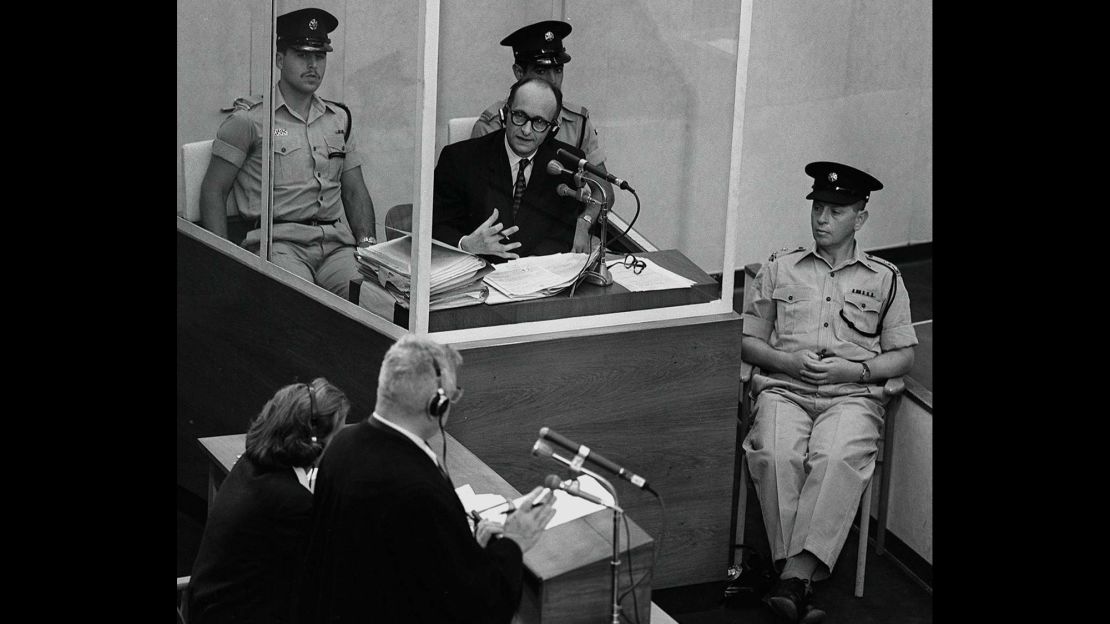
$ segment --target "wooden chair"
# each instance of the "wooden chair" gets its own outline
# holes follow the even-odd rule
[[[188,624],[188,610],[189,594],[188,587],[192,576],[185,576],[183,577],[178,577],[177,582],[178,603],[177,612],[179,624]]]
[[[747,506],[749,472],[742,444],[751,425],[751,408],[750,383],[753,375],[759,369],[742,360],[740,382],[740,405],[738,411],[733,494],[736,505],[733,511],[734,545],[744,544],[745,525]],[[886,380],[882,393],[888,399],[876,460],[876,470],[882,468],[878,502],[879,510],[876,540],[876,554],[883,555],[888,511],[891,464],[894,445],[894,424],[905,387],[904,379],[900,376]],[[860,501],[860,521],[854,596],[858,598],[864,595],[866,558],[873,490],[873,477],[867,484]],[[754,294],[749,287],[760,266],[758,263],[746,266],[745,302]]]

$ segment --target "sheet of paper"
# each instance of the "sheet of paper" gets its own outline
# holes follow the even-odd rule
[[[630,291],[644,291],[691,287],[695,282],[679,275],[662,267],[648,258],[638,257],[645,263],[645,267],[639,274],[635,274],[631,268],[626,268],[621,261],[609,261],[609,269],[615,283],[619,284]]]
[[[483,519],[503,524],[506,516],[504,512],[517,508],[527,496],[522,495],[511,501],[500,495],[494,494],[476,494],[468,483],[455,489],[466,512],[477,511]],[[572,495],[562,490],[555,490],[554,501],[547,503],[555,505],[556,512],[544,529],[549,529],[606,508],[602,506]],[[612,496],[598,481],[586,475],[579,475],[578,480],[580,489],[597,497],[608,504],[612,504]]]

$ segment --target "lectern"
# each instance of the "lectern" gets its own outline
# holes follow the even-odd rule
[[[596,624],[608,622],[611,615],[610,560],[612,556],[612,527],[610,512],[603,510],[544,531],[538,543],[524,555],[526,569],[521,603],[514,621],[523,624]],[[628,535],[621,531],[620,595],[643,577],[637,588],[622,601],[622,612],[632,621],[637,621],[635,610],[641,623],[649,624],[651,616],[651,583],[653,539],[626,515]],[[520,496],[520,492],[447,433],[447,466],[455,485],[471,484],[475,492],[500,494],[511,499]],[[210,495],[214,494],[244,448],[245,434],[198,438],[199,444],[210,461]],[[535,463],[536,485],[540,485],[550,466],[537,460],[526,460]],[[529,449],[521,447],[522,458],[528,456]],[[439,442],[433,441],[433,448],[439,448]]]

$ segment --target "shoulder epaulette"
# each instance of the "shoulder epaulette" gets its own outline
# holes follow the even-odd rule
[[[340,102],[320,98],[324,101],[339,107],[344,110],[347,116],[346,127],[344,134],[345,141],[349,140],[352,124],[352,115],[347,106]]]
[[[785,247],[777,251],[772,253],[768,259],[768,262],[774,262],[779,256],[795,253],[806,250],[806,246],[799,246],[795,248]]]
[[[565,112],[582,119],[577,140],[574,145],[581,150],[584,143],[585,137],[586,124],[589,119],[589,111],[583,106],[579,106],[570,103],[564,100],[562,104],[562,108]]]
[[[233,103],[233,107],[242,110],[248,110],[262,103],[263,99],[263,95],[259,94],[236,98]]]
[[[900,271],[897,266],[890,262],[886,260],[876,256],[866,253],[863,255],[869,260],[880,264],[887,267],[889,269],[896,275],[900,275]]]
[[[479,120],[484,123],[489,123],[495,121],[499,121],[499,112],[504,107],[505,101],[503,100],[499,100],[483,111],[479,116]]]
[[[564,100],[562,104],[563,110],[574,115],[588,119],[589,117],[589,113],[586,107],[573,104]]]

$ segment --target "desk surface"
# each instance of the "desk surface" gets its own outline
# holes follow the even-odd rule
[[[635,254],[650,259],[660,266],[695,282],[692,287],[638,292],[632,292],[615,283],[604,287],[584,282],[580,283],[571,298],[569,288],[552,297],[491,305],[485,304],[431,311],[429,321],[429,331],[443,331],[601,314],[703,303],[720,298],[720,284],[676,249]],[[408,326],[408,309],[398,304],[395,308],[394,323],[403,326]],[[350,301],[358,303],[361,280],[352,280],[350,290]],[[622,255],[609,260],[620,259]]]
[[[585,560],[606,560],[611,556],[612,516],[608,510],[601,510],[584,517],[546,530],[536,545],[525,554],[525,564],[539,579],[551,579],[582,566]],[[504,479],[447,433],[447,467],[456,485],[470,484],[476,493],[493,493],[516,499],[521,494]],[[244,450],[245,434],[199,438],[198,442],[210,460],[227,474]],[[631,548],[635,549],[649,544],[653,539],[629,518]],[[629,547],[622,534],[622,553]],[[440,443],[434,439],[431,446],[438,449]],[[542,470],[537,464],[537,474]]]

